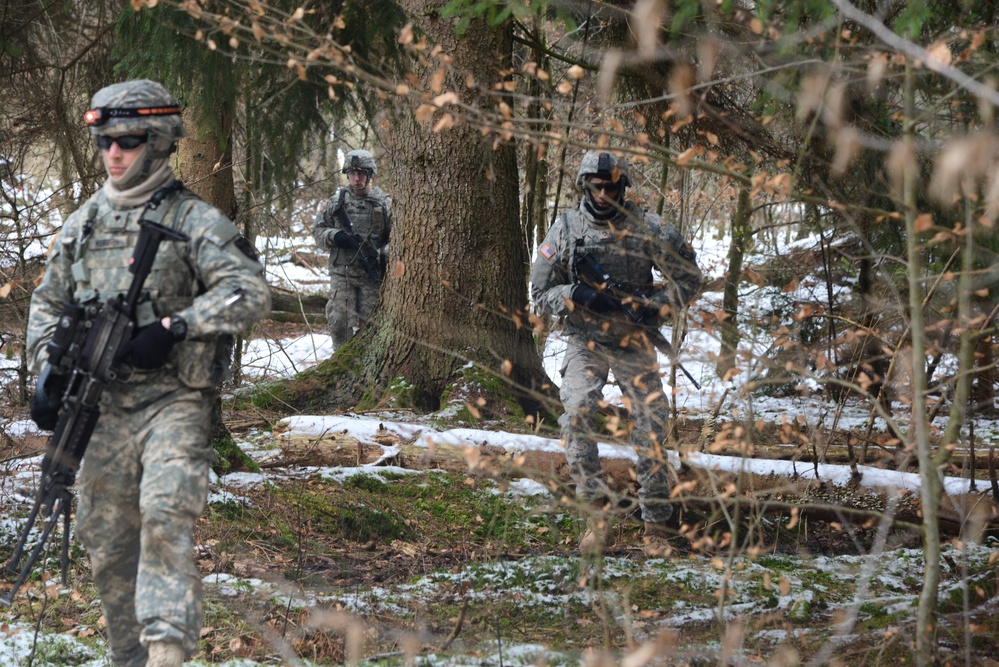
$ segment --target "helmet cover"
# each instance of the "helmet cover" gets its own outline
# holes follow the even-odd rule
[[[159,83],[144,79],[137,79],[110,85],[98,91],[92,99],[91,108],[84,116],[84,121],[90,128],[91,135],[95,137],[100,135],[113,136],[144,133],[148,135],[146,159],[166,158],[172,153],[178,140],[185,136],[181,115],[181,107],[175,98]]]
[[[369,178],[375,176],[378,172],[376,163],[372,154],[368,151],[359,149],[348,152],[345,157],[343,165],[342,172],[344,174],[354,170],[361,170],[368,173]]]

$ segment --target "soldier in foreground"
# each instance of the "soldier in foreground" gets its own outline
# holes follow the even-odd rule
[[[134,336],[119,351],[117,379],[105,389],[100,401],[101,412],[80,469],[77,533],[87,550],[106,619],[111,657],[116,666],[176,667],[196,652],[202,621],[202,590],[194,556],[193,528],[206,503],[213,450],[208,439],[216,386],[227,377],[232,336],[248,328],[270,310],[270,294],[255,252],[223,213],[201,200],[176,180],[167,160],[184,134],[178,103],[158,82],[136,79],[102,88],[94,97],[85,117],[109,177],[102,189],[66,220],[51,250],[46,272],[31,301],[27,346],[31,371],[45,374],[32,402],[32,416],[40,426],[51,428],[59,411],[60,379],[50,377],[48,348],[66,303],[83,305],[106,302],[130,288],[129,262],[139,235],[139,220],[155,221],[189,239],[161,244],[136,312]]]
[[[587,530],[580,541],[580,553],[600,553],[610,536],[610,522],[604,510],[611,495],[601,476],[594,421],[610,370],[615,375],[631,418],[630,438],[638,454],[639,501],[645,526],[644,549],[650,555],[661,555],[666,549],[667,525],[672,513],[664,444],[668,407],[650,334],[655,334],[670,309],[679,311],[696,295],[702,280],[693,249],[671,224],[625,200],[625,189],[630,185],[627,163],[608,151],[589,151],[584,155],[575,183],[584,193],[578,206],[561,214],[538,249],[531,276],[532,295],[538,310],[564,319],[567,349],[561,370],[560,396],[566,412],[559,418],[566,455],[579,499],[599,511],[587,511]],[[654,286],[652,268],[658,269],[666,283]]]
[[[326,312],[330,332],[334,345],[338,347],[351,338],[371,315],[377,302],[384,272],[391,222],[391,198],[372,182],[379,171],[372,154],[364,150],[354,150],[346,154],[342,173],[347,175],[348,187],[341,187],[330,199],[313,226],[313,234],[318,246],[331,252],[329,260],[330,289]]]

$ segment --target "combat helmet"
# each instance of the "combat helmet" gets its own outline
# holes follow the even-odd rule
[[[365,171],[368,175],[369,179],[378,173],[377,166],[373,155],[368,151],[359,149],[348,152],[345,157],[342,172],[344,174],[354,170],[360,170]]]
[[[151,80],[137,79],[111,85],[101,89],[93,97],[90,110],[85,113],[84,121],[90,128],[91,136],[148,133],[146,160],[167,158],[175,149],[177,141],[185,135],[181,115],[181,109],[176,99],[160,84]]]
[[[627,161],[617,157],[611,152],[591,150],[585,153],[581,162],[575,181],[577,187],[583,190],[585,177],[595,177],[617,183],[622,178],[623,189],[631,186]]]
[[[584,154],[576,178],[575,185],[583,191],[583,205],[587,212],[597,220],[607,220],[618,214],[624,203],[625,189],[630,186],[630,181],[627,161],[607,151],[590,150]],[[620,184],[616,198],[616,205],[602,207],[597,204],[594,198],[595,193],[586,186],[586,179],[595,177],[602,180]]]

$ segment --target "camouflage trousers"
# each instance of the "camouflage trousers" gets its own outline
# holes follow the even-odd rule
[[[376,283],[366,277],[356,277],[331,274],[329,298],[326,307],[326,314],[333,345],[338,347],[351,338],[369,318],[373,312],[379,297],[380,283]]]
[[[188,390],[172,377],[161,381],[112,387],[101,397],[101,416],[84,458],[79,481],[77,534],[90,556],[93,578],[101,599],[113,662],[119,666],[142,667],[147,661],[147,645],[152,642],[179,643],[189,656],[197,650],[202,620],[201,578],[194,561],[193,526],[206,505],[210,464],[214,455],[209,443],[210,412],[213,404],[213,390]]]
[[[668,521],[673,512],[669,502],[670,490],[663,436],[667,429],[668,407],[654,352],[615,348],[597,344],[588,350],[586,340],[579,336],[570,336],[561,371],[563,378],[559,394],[565,410],[559,420],[569,468],[576,485],[577,498],[586,501],[595,500],[605,495],[607,488],[601,476],[595,428],[595,418],[610,371],[615,375],[631,418],[630,439],[638,455],[637,474],[642,520],[652,522]]]

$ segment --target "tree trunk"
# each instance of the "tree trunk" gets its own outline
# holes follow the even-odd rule
[[[740,187],[736,209],[731,224],[732,236],[728,253],[728,268],[725,279],[723,297],[723,310],[728,316],[719,326],[721,337],[720,350],[716,363],[716,374],[722,378],[736,366],[736,355],[740,337],[738,326],[738,291],[741,278],[746,242],[750,235],[751,205],[749,191],[746,187]]]
[[[179,142],[174,170],[178,178],[193,192],[231,218],[235,217],[237,209],[233,180],[231,143],[228,139],[232,129],[232,115],[229,109],[216,109],[220,130],[216,130],[209,124],[196,115],[196,107],[190,106],[182,113],[187,136]]]
[[[939,534],[939,505],[942,494],[942,482],[938,468],[934,463],[930,447],[929,426],[926,418],[925,329],[923,318],[920,248],[915,222],[916,211],[918,164],[905,164],[903,202],[905,208],[908,274],[912,367],[912,430],[920,466],[921,506],[923,513],[925,569],[917,613],[917,622],[915,660],[918,667],[928,667],[934,663],[936,647],[938,586],[940,579],[941,544]],[[915,155],[914,100],[912,66],[907,63],[905,70],[905,122],[904,140],[912,148],[911,154]]]
[[[362,406],[378,404],[389,388],[404,378],[407,398],[419,409],[434,410],[440,406],[444,391],[469,362],[488,377],[511,383],[522,406],[531,410],[550,384],[532,342],[531,327],[526,317],[528,252],[518,214],[518,178],[515,147],[462,121],[450,129],[432,130],[448,110],[438,111],[430,122],[418,122],[413,107],[398,108],[386,157],[393,164],[395,191],[388,268],[378,310],[362,331],[316,371],[336,384],[331,394],[321,398],[301,391],[299,400],[317,407],[353,407],[363,397]],[[408,0],[401,3],[418,28],[452,60],[449,67],[435,57],[412,65],[419,80],[434,95],[453,90],[467,104],[491,110],[496,107],[488,92],[512,52],[509,29],[491,29],[482,21],[472,21],[465,35],[456,39],[453,22],[439,18],[443,0]],[[442,85],[433,86],[432,79],[439,66],[447,71]],[[471,76],[477,85],[465,85]]]
[[[231,141],[232,115],[228,109],[217,109],[217,125],[208,122],[196,114],[193,104],[184,111],[183,118],[187,136],[179,142],[175,159],[174,170],[178,178],[197,195],[230,217],[234,217],[237,210],[233,179]],[[220,395],[216,394],[212,417],[211,441],[215,442],[226,438],[230,435],[223,421]]]

